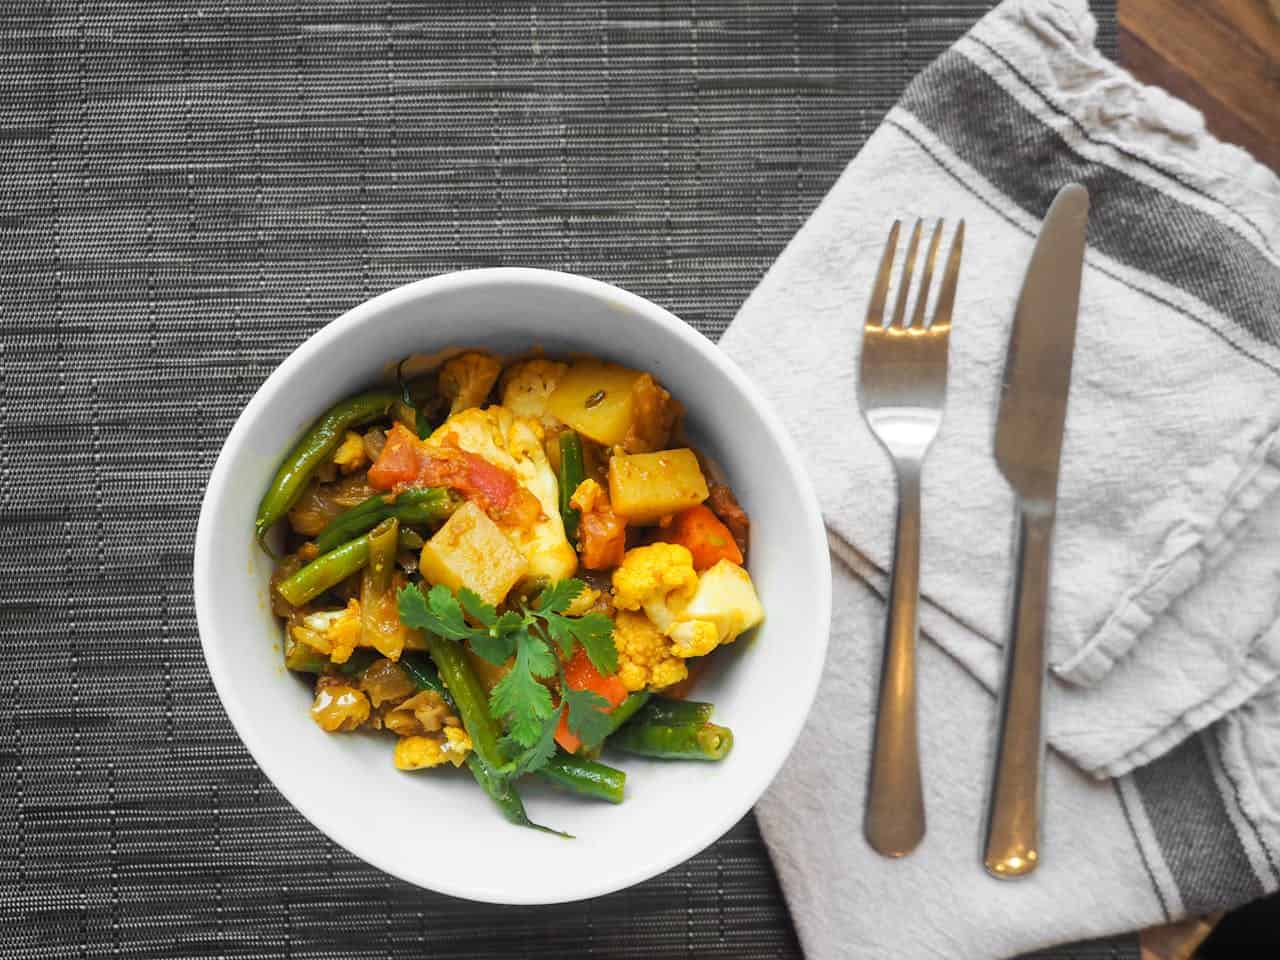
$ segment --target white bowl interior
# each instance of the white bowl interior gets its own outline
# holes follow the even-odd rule
[[[227,712],[261,768],[300,811],[337,842],[372,864],[415,884],[462,897],[504,903],[555,903],[610,892],[655,875],[703,849],[737,821],[764,790],[792,747],[814,695],[828,640],[830,575],[825,538],[813,495],[794,450],[758,395],[713,345],[665,311],[633,295],[584,278],[531,270],[488,270],[449,275],[400,288],[362,305],[317,333],[281,365],[244,410],[218,459],[203,505],[195,555],[196,603],[205,656]],[[577,835],[574,842],[510,826],[494,811],[463,769],[401,773],[391,766],[391,739],[378,735],[325,735],[309,719],[310,689],[281,665],[281,629],[270,611],[267,590],[270,564],[252,540],[256,505],[284,452],[313,419],[335,401],[378,380],[387,361],[452,345],[482,346],[513,354],[539,344],[549,352],[588,352],[651,371],[687,407],[689,433],[724,469],[752,521],[751,571],[767,611],[767,624],[723,654],[693,695],[717,703],[716,718],[735,730],[735,750],[720,764],[665,763],[614,754],[604,759],[627,770],[627,802],[620,806],[589,802],[533,784],[522,788],[532,818]]]

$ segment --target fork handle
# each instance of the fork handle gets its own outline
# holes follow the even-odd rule
[[[865,835],[872,848],[886,857],[902,857],[913,850],[925,834],[925,815],[917,734],[916,669],[920,559],[920,463],[907,463],[899,465],[897,525],[888,614],[864,828]]]
[[[1018,574],[1015,590],[1012,634],[1008,643],[1001,696],[999,736],[990,801],[984,859],[988,873],[1004,880],[1031,873],[1040,862],[1039,823],[1044,755],[1042,698],[1045,679],[1044,637],[1053,521],[1053,509],[1032,510],[1021,504],[1018,543]]]

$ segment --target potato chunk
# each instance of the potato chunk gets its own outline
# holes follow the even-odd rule
[[[632,426],[634,411],[633,387],[645,374],[617,365],[592,360],[574,363],[560,379],[547,402],[547,411],[563,423],[595,442],[610,446],[622,444]]]
[[[639,525],[656,523],[662,517],[673,514],[704,501],[709,495],[707,484],[692,450],[686,448],[630,455],[614,455],[609,462],[609,490],[613,511],[629,523]]]
[[[468,502],[458,509],[423,547],[419,562],[420,571],[425,579],[432,584],[442,584],[454,591],[464,586],[478,594],[487,603],[495,605],[501,602],[516,582],[526,574],[528,567],[526,559],[496,524],[474,503]]]

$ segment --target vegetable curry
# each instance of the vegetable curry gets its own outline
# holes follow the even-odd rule
[[[598,759],[603,749],[669,760],[722,760],[732,748],[732,732],[711,720],[712,705],[685,699],[692,665],[761,623],[764,613],[746,566],[750,523],[728,486],[715,480],[703,455],[680,440],[681,406],[650,374],[590,358],[504,360],[486,352],[469,349],[405,380],[398,367],[393,384],[346,399],[321,416],[287,454],[260,504],[255,533],[264,546],[284,535],[271,584],[273,610],[284,622],[284,664],[313,683],[312,719],[325,732],[381,731],[393,738],[392,762],[404,771],[464,766],[509,822],[533,828],[518,791],[519,778],[534,775],[586,797],[621,803],[626,774]]]

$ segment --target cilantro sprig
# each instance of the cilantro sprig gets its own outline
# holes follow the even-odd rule
[[[555,752],[555,734],[563,713],[568,727],[587,746],[597,746],[609,732],[608,701],[591,691],[572,689],[565,680],[562,660],[568,661],[580,646],[600,674],[611,675],[619,669],[611,619],[601,612],[574,617],[565,612],[586,587],[582,581],[569,578],[546,587],[533,604],[500,613],[467,587],[459,589],[456,596],[442,585],[433,586],[425,595],[418,586],[405,587],[399,594],[399,612],[404,625],[465,642],[476,655],[495,665],[511,664],[507,671],[490,692],[489,713],[506,725],[507,733],[502,742],[512,759],[501,772],[512,778],[542,768]],[[543,680],[560,677],[561,702],[557,705]]]

